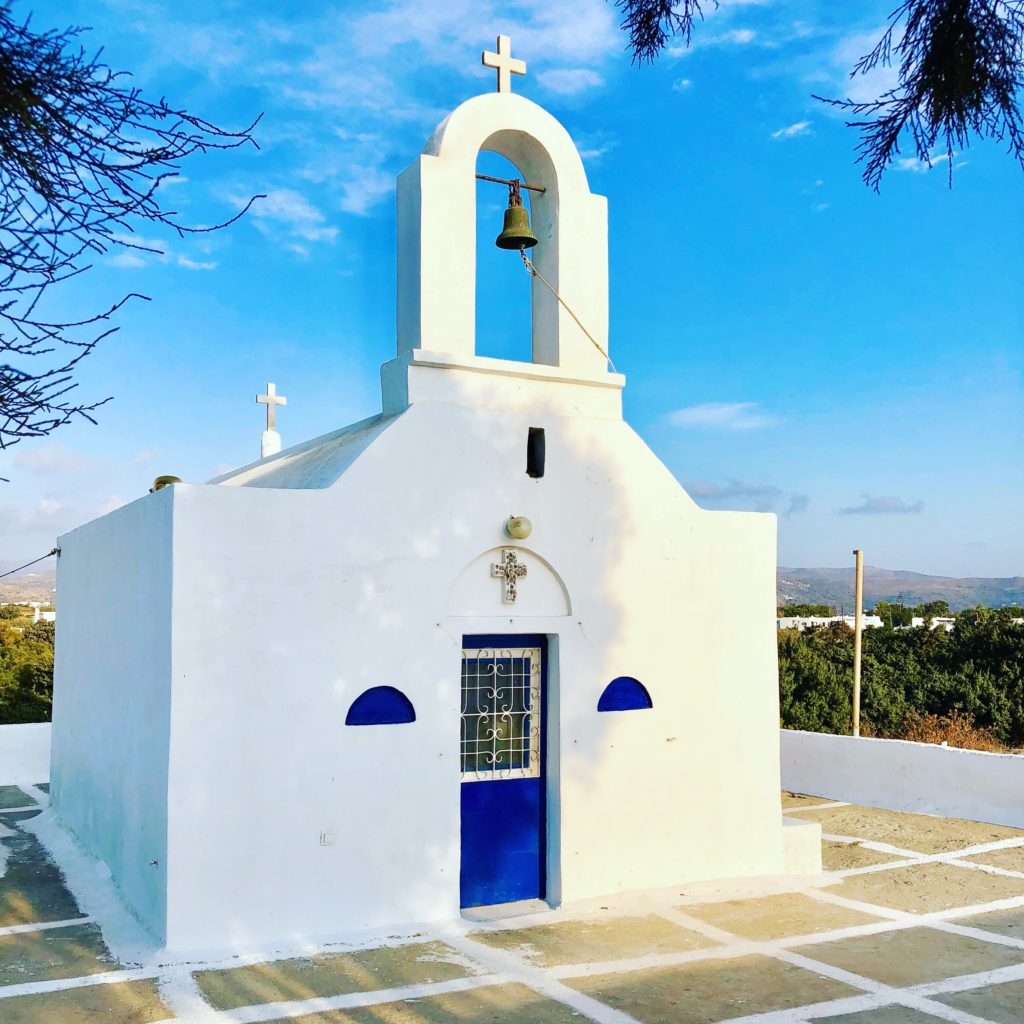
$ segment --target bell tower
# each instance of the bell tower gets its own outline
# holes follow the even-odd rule
[[[398,176],[397,190],[397,357],[382,367],[385,412],[397,412],[414,401],[433,397],[413,379],[417,367],[455,370],[467,388],[454,388],[454,381],[437,382],[443,392],[473,390],[463,375],[469,373],[579,385],[609,392],[598,405],[620,407],[621,376],[608,370],[608,317],[607,201],[591,192],[581,158],[567,131],[552,115],[528,99],[512,93],[498,63],[490,64],[498,69],[499,91],[474,97],[460,105],[433,132],[420,155]],[[542,190],[530,193],[537,245],[528,251],[538,273],[532,280],[532,361],[527,363],[476,356],[475,320],[476,238],[476,162],[480,150],[500,153],[516,167],[522,180]],[[485,53],[484,58],[503,58],[501,37],[498,55]],[[508,259],[520,260],[519,252],[509,252]]]

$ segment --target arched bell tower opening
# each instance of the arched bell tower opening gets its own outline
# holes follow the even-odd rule
[[[474,97],[461,105],[435,130],[421,154],[398,178],[398,273],[397,324],[398,362],[421,363],[437,354],[445,356],[445,365],[474,366],[488,344],[479,344],[478,325],[487,321],[477,310],[478,187],[475,175],[479,160],[494,152],[514,164],[519,178],[544,189],[529,196],[533,232],[540,241],[528,252],[540,272],[585,327],[587,334],[538,278],[530,278],[531,340],[529,359],[510,360],[509,373],[528,361],[538,367],[558,367],[559,377],[585,381],[608,380],[607,212],[605,198],[591,193],[580,156],[562,124],[541,108],[517,94],[497,93]],[[488,238],[479,240],[480,247],[491,244],[501,222],[488,226]],[[519,263],[517,252],[500,254]]]
[[[476,210],[475,355],[524,362],[532,362],[532,289],[531,280],[518,252],[498,248],[494,241],[502,228],[509,199],[509,188],[503,184],[477,179],[476,184]],[[504,179],[522,179],[522,172],[500,153],[482,150],[477,156],[476,173]],[[527,190],[521,190],[522,204],[531,216],[532,194]]]

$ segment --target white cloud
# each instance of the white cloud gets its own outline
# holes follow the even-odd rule
[[[770,426],[778,422],[773,415],[760,411],[758,403],[749,402],[737,403],[704,403],[675,410],[668,415],[668,422],[675,426],[690,428],[702,428],[728,430],[742,430],[757,429]]]
[[[850,73],[861,58],[871,52],[886,29],[881,26],[875,30],[854,34],[843,39],[833,50],[833,62],[842,76],[836,87],[840,97],[858,103],[874,101],[899,84],[898,69],[892,66],[879,65],[865,74],[857,74],[850,78]],[[846,113],[839,110],[832,111],[845,117]],[[899,38],[894,34],[894,45]]]
[[[932,169],[936,164],[940,164],[949,160],[949,154],[937,154],[930,156],[929,161],[921,160],[917,157],[899,158],[894,165],[894,169],[898,171],[917,173],[925,173]]]
[[[910,502],[895,496],[871,496],[863,493],[860,505],[840,508],[839,513],[845,515],[858,514],[881,515],[898,515],[917,514],[922,512],[924,508],[924,502],[920,499]]]
[[[361,215],[367,214],[380,199],[394,191],[394,176],[378,167],[358,168],[355,175],[341,184],[342,194],[340,205],[344,211]]]
[[[829,208],[830,204],[826,202],[822,202],[811,205],[811,211],[817,214],[824,212]]]
[[[582,68],[565,68],[546,71],[539,73],[537,77],[539,82],[550,91],[562,95],[574,95],[586,90],[603,84],[603,77],[593,70]]]
[[[338,233],[336,228],[325,225],[325,217],[300,192],[287,188],[270,190],[265,198],[255,202],[250,212],[257,228],[266,234],[273,235],[282,229],[292,236],[307,241],[333,241]],[[241,207],[248,201],[236,197],[232,201]]]
[[[124,250],[114,254],[107,258],[105,262],[109,265],[125,269],[137,269],[147,266],[147,261],[140,255],[130,251]]]
[[[178,256],[177,263],[181,267],[192,270],[214,270],[218,267],[218,263],[207,261],[196,261],[184,256]]]
[[[92,465],[91,460],[74,452],[57,442],[49,442],[37,448],[19,452],[14,456],[13,463],[16,467],[41,476],[60,476],[83,472]]]
[[[126,504],[126,500],[117,495],[111,495],[95,509],[95,517],[104,516]]]
[[[771,134],[771,139],[788,139],[808,134],[813,134],[810,127],[812,122],[804,120],[792,124],[777,130]]]
[[[693,84],[692,80],[688,78],[681,78],[673,84],[672,89],[675,91],[685,91],[691,88]]]

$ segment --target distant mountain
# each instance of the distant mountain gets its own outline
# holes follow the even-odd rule
[[[869,607],[879,600],[915,605],[934,600],[946,600],[953,611],[978,605],[997,607],[1008,605],[1024,605],[1024,577],[994,578],[958,578],[927,575],[913,572],[865,566],[864,573],[865,605]],[[854,601],[854,567],[834,568],[795,568],[779,567],[777,571],[777,599],[779,603],[819,603],[852,609]]]
[[[0,603],[28,601],[37,601],[44,602],[53,601],[55,596],[56,573],[53,568],[34,567],[40,571],[27,570],[21,573],[0,579]],[[0,561],[0,574],[16,567],[18,563]]]
[[[998,578],[951,578],[867,566],[865,570],[865,603],[869,607],[879,600],[917,604],[933,600],[946,600],[953,611],[980,604],[995,607],[1013,604],[1024,605],[1024,577]],[[779,567],[777,571],[777,599],[779,603],[820,603],[853,609],[854,571],[852,567],[836,568],[797,568]],[[55,569],[39,567],[39,571],[29,571],[0,580],[0,603],[16,601],[52,601],[55,595]],[[18,564],[0,562],[0,573]]]

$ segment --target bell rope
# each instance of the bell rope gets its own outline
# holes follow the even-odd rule
[[[604,357],[607,361],[613,373],[617,373],[614,363],[607,352],[591,334],[582,323],[573,311],[541,273],[537,269],[526,253],[524,249],[519,249],[521,258],[528,273],[537,278],[542,282],[574,321],[587,338]]]

